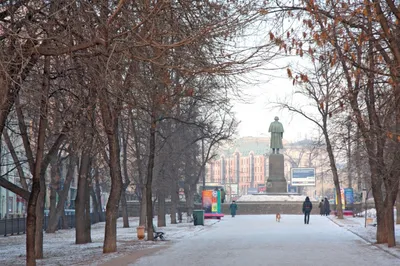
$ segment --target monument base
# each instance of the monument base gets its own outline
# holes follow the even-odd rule
[[[284,176],[284,158],[283,154],[270,154],[269,159],[269,177],[267,181],[267,185],[266,192],[269,193],[269,192],[276,193],[283,193],[287,192],[287,184],[286,180]]]
[[[287,183],[285,179],[283,178],[285,180],[268,180],[267,183],[267,193],[286,193],[287,191]]]

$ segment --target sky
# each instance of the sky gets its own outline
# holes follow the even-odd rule
[[[258,84],[243,84],[241,88],[245,94],[246,102],[237,100],[233,100],[234,106],[234,110],[236,117],[240,123],[238,129],[238,137],[254,136],[255,137],[267,137],[271,133],[268,133],[269,124],[274,121],[274,117],[278,116],[285,129],[284,140],[291,142],[311,137],[316,132],[314,124],[301,116],[285,110],[281,110],[278,108],[274,108],[274,103],[286,98],[293,98],[293,102],[305,101],[300,95],[293,95],[294,88],[291,81],[287,76],[286,69],[269,71],[264,74],[257,74]]]
[[[240,95],[247,101],[233,100],[236,117],[240,122],[238,129],[238,137],[245,137],[249,136],[258,137],[266,137],[270,135],[268,132],[269,124],[274,121],[274,117],[278,116],[285,129],[284,139],[289,142],[305,139],[317,135],[316,125],[311,122],[300,115],[277,108],[273,108],[273,102],[282,102],[283,99],[291,99],[294,105],[300,105],[304,106],[306,102],[304,96],[297,94],[293,95],[294,87],[287,74],[287,65],[293,70],[302,68],[300,65],[308,65],[306,56],[302,58],[295,56],[285,57],[278,57],[270,62],[267,60],[263,66],[264,70],[253,71],[245,75],[243,80],[238,86],[244,94]],[[262,45],[270,42],[268,33],[271,29],[274,33],[276,28],[270,28],[272,24],[268,23],[264,24],[261,23],[247,29],[246,37],[237,39],[237,47],[250,47]],[[275,69],[282,66],[282,69],[276,70],[265,70],[266,68]],[[264,56],[268,59],[268,53]],[[283,32],[283,36],[287,35]],[[275,51],[272,48],[271,52]]]

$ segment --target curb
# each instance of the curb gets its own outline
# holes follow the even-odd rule
[[[351,233],[362,239],[366,242],[376,247],[390,255],[399,259],[400,259],[400,255],[399,257],[398,255],[393,253],[388,250],[384,249],[379,245],[376,244],[372,242],[368,239],[361,235],[351,230],[347,227],[345,225],[341,224],[329,217],[328,218],[329,220],[340,227],[344,228],[345,229]]]

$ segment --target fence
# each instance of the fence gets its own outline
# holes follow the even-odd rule
[[[0,220],[0,236],[14,235],[25,234],[26,230],[26,217],[25,216],[21,217],[13,218],[15,217]],[[65,216],[65,224],[67,228],[75,228],[75,214],[69,214]],[[48,225],[49,216],[45,214],[43,226],[43,230],[46,230]],[[57,228],[58,230],[63,229],[67,229],[63,227],[63,222],[62,217],[60,217]],[[105,212],[102,212],[99,218],[99,222],[104,222]],[[95,224],[93,217],[94,213],[90,213],[91,224]]]

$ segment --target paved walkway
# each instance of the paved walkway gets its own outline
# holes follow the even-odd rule
[[[290,215],[283,215],[280,223],[275,222],[275,216],[267,215],[263,216],[238,216],[234,218],[226,217],[219,223],[215,224],[211,230],[207,230],[200,234],[183,240],[155,254],[140,259],[131,264],[137,266],[155,265],[172,266],[178,265],[193,266],[240,266],[275,265],[279,266],[290,265],[307,265],[330,266],[353,265],[370,266],[400,265],[399,259],[364,241],[345,229],[335,224],[326,217],[316,216],[311,216],[309,225],[304,225],[302,216]]]

